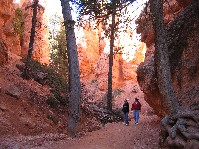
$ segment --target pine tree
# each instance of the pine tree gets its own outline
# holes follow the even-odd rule
[[[33,5],[29,6],[33,8],[32,24],[30,39],[28,53],[26,61],[24,70],[22,74],[22,77],[26,79],[29,79],[29,69],[32,55],[34,43],[35,31],[37,19],[36,17],[37,17],[38,6],[39,0],[34,0]]]

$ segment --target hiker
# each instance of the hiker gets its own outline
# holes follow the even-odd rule
[[[122,109],[122,110],[124,114],[124,123],[127,127],[129,125],[128,118],[129,108],[129,104],[126,98],[124,101],[124,103]]]
[[[141,110],[141,103],[140,103],[138,98],[135,98],[135,100],[133,104],[132,105],[131,111],[133,111],[134,121],[135,119],[135,124],[138,124],[139,116],[139,114]]]

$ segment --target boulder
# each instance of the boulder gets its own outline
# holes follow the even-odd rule
[[[16,85],[13,84],[9,86],[6,92],[6,94],[7,94],[18,99],[19,99],[20,95],[21,95],[21,91],[20,90]]]

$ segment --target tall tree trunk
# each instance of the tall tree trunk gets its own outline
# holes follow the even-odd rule
[[[116,0],[113,0],[113,6],[112,21],[111,29],[110,42],[110,48],[109,61],[109,65],[108,80],[108,86],[107,101],[107,110],[112,111],[112,74],[113,60],[113,56],[114,40],[115,27],[115,23],[116,7]]]
[[[72,20],[71,10],[70,3],[69,5],[70,0],[61,0],[62,10],[63,15],[64,19],[64,23],[66,31],[67,50],[68,54],[69,75],[69,110],[68,129],[68,133],[70,137],[75,137],[77,125],[78,125],[80,110],[80,96],[81,92],[80,77],[79,66],[77,48],[75,34],[74,29],[75,21]]]
[[[153,23],[153,27],[155,34],[155,49],[156,49],[155,53],[157,70],[158,82],[159,91],[163,97],[162,102],[163,102],[168,114],[171,115],[175,114],[181,109],[180,104],[179,104],[173,89],[171,78],[171,74],[169,61],[168,48],[166,41],[166,36],[163,24],[163,1],[159,0],[150,0],[150,8],[152,15]]]
[[[36,20],[37,14],[37,12],[39,0],[35,0],[33,6],[32,5],[33,9],[32,24],[30,39],[28,52],[27,59],[26,61],[24,70],[22,74],[22,77],[26,79],[29,79],[29,71],[30,63],[32,55],[33,48],[34,44],[35,31],[37,19]]]

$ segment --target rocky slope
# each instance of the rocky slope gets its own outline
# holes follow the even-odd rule
[[[58,105],[55,100],[51,101],[49,97],[53,96],[52,88],[47,85],[42,85],[33,79],[29,80],[24,80],[17,75],[20,74],[19,69],[16,68],[16,64],[21,64],[20,57],[8,52],[8,63],[0,67],[0,145],[2,139],[12,135],[12,137],[22,135],[26,136],[43,134],[50,133],[57,134],[55,133],[67,134],[67,128],[66,130],[68,115],[67,106],[62,104]],[[80,123],[78,127],[78,134],[93,130],[98,129],[103,125],[98,118],[98,121],[95,116],[91,114],[92,109],[86,110],[85,106],[81,112],[81,116]]]
[[[180,103],[185,107],[192,105],[199,104],[199,54],[199,42],[198,38],[199,32],[199,5],[198,0],[192,4],[188,1],[184,1],[184,3],[180,3],[180,1],[170,0],[169,5],[165,2],[164,11],[164,18],[167,35],[167,40],[169,48],[169,54],[171,70],[173,86]],[[157,79],[155,67],[154,56],[154,37],[152,29],[152,24],[149,15],[145,16],[144,12],[137,21],[138,25],[137,31],[141,34],[141,40],[146,43],[147,47],[146,57],[144,62],[138,67],[138,80],[139,84],[145,95],[145,99],[149,104],[155,111],[159,116],[163,116],[165,113],[161,99],[160,93],[157,86]]]
[[[0,138],[0,143],[1,145],[1,140],[10,137],[18,137],[19,135],[28,136],[53,133],[51,134],[62,134],[67,135],[67,120],[68,118],[67,105],[60,104],[57,100],[50,100],[53,95],[53,89],[46,84],[41,84],[37,82],[33,79],[29,80],[24,80],[17,75],[20,74],[19,69],[16,68],[16,64],[21,64],[20,57],[8,51],[8,63],[1,66],[0,71]],[[121,121],[120,116],[112,115],[107,114],[106,110],[102,108],[102,105],[93,104],[92,99],[100,95],[96,90],[96,85],[97,84],[93,83],[87,86],[82,86],[82,95],[81,116],[78,128],[78,134],[80,136],[86,132],[95,130],[101,128],[104,124],[104,123],[116,121]],[[124,96],[130,96],[125,94],[128,90],[133,95],[136,93],[141,94],[138,87],[134,86],[132,89],[127,87],[122,91],[114,92],[115,99],[113,102],[114,106],[120,108],[123,102]],[[153,115],[148,105],[144,102],[143,98],[139,98],[143,106],[142,109],[142,116],[149,116]],[[129,102],[131,103],[134,99],[130,99]],[[119,108],[118,113],[122,111]]]

